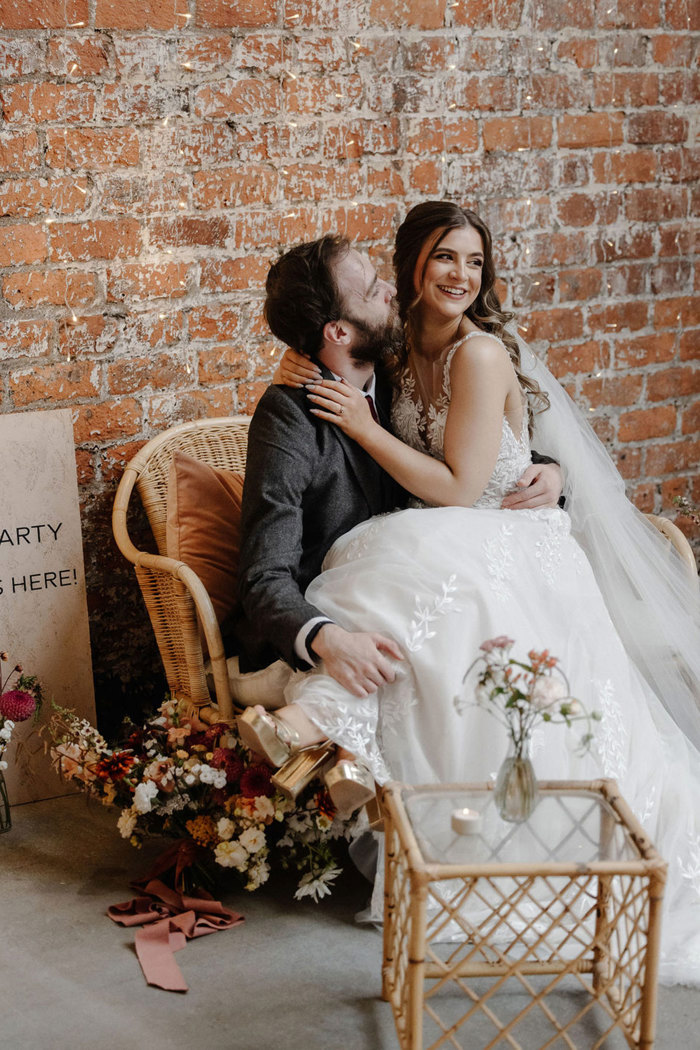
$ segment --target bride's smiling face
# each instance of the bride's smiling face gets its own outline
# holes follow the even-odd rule
[[[450,230],[434,248],[434,236],[430,237],[423,247],[417,260],[414,278],[416,291],[421,297],[417,309],[424,318],[431,315],[442,320],[459,319],[475,300],[481,287],[484,252],[481,234],[470,225]]]

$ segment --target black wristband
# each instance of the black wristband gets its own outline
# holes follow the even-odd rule
[[[323,626],[329,623],[333,623],[333,620],[325,619],[315,624],[309,631],[305,640],[305,645],[310,662],[314,663],[314,657],[318,658],[318,654],[313,651],[311,647],[314,640]]]

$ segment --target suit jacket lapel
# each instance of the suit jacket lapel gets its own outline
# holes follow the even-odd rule
[[[358,444],[333,423],[327,423],[328,427],[341,445],[350,469],[361,487],[372,513],[376,513],[383,509],[382,490],[382,479],[385,473]],[[321,363],[317,361],[322,371],[324,378],[333,380],[333,374]],[[385,425],[384,419],[378,409],[381,423]]]

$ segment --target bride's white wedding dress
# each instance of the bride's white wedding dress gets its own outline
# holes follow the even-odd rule
[[[590,565],[571,532],[570,518],[564,510],[506,511],[499,506],[531,460],[526,417],[517,435],[504,417],[498,459],[486,489],[473,508],[414,508],[373,518],[337,541],[327,556],[322,574],[308,587],[307,598],[345,629],[381,632],[397,640],[405,654],[394,683],[363,700],[353,697],[320,668],[293,678],[287,693],[329,737],[365,760],[380,783],[390,778],[410,783],[476,781],[493,778],[507,750],[506,730],[482,709],[471,705],[458,714],[454,698],[470,700],[462,679],[484,640],[505,634],[516,641],[511,655],[525,657],[529,649],[549,649],[569,678],[572,694],[602,717],[593,726],[595,740],[588,754],[577,753],[578,726],[540,725],[534,736],[532,758],[538,778],[552,779],[616,778],[627,801],[670,866],[665,899],[662,980],[700,983],[700,755],[688,741],[628,658],[613,624]],[[450,398],[450,367],[454,346],[431,377],[408,372],[393,409],[394,431],[408,444],[441,459],[446,416]]]

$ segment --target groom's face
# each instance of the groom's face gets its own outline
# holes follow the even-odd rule
[[[388,350],[395,342],[400,333],[395,306],[396,289],[392,284],[379,278],[369,258],[353,249],[351,249],[336,262],[334,276],[343,304],[343,319],[351,324],[353,338],[349,353],[354,360],[375,363],[385,357]]]

